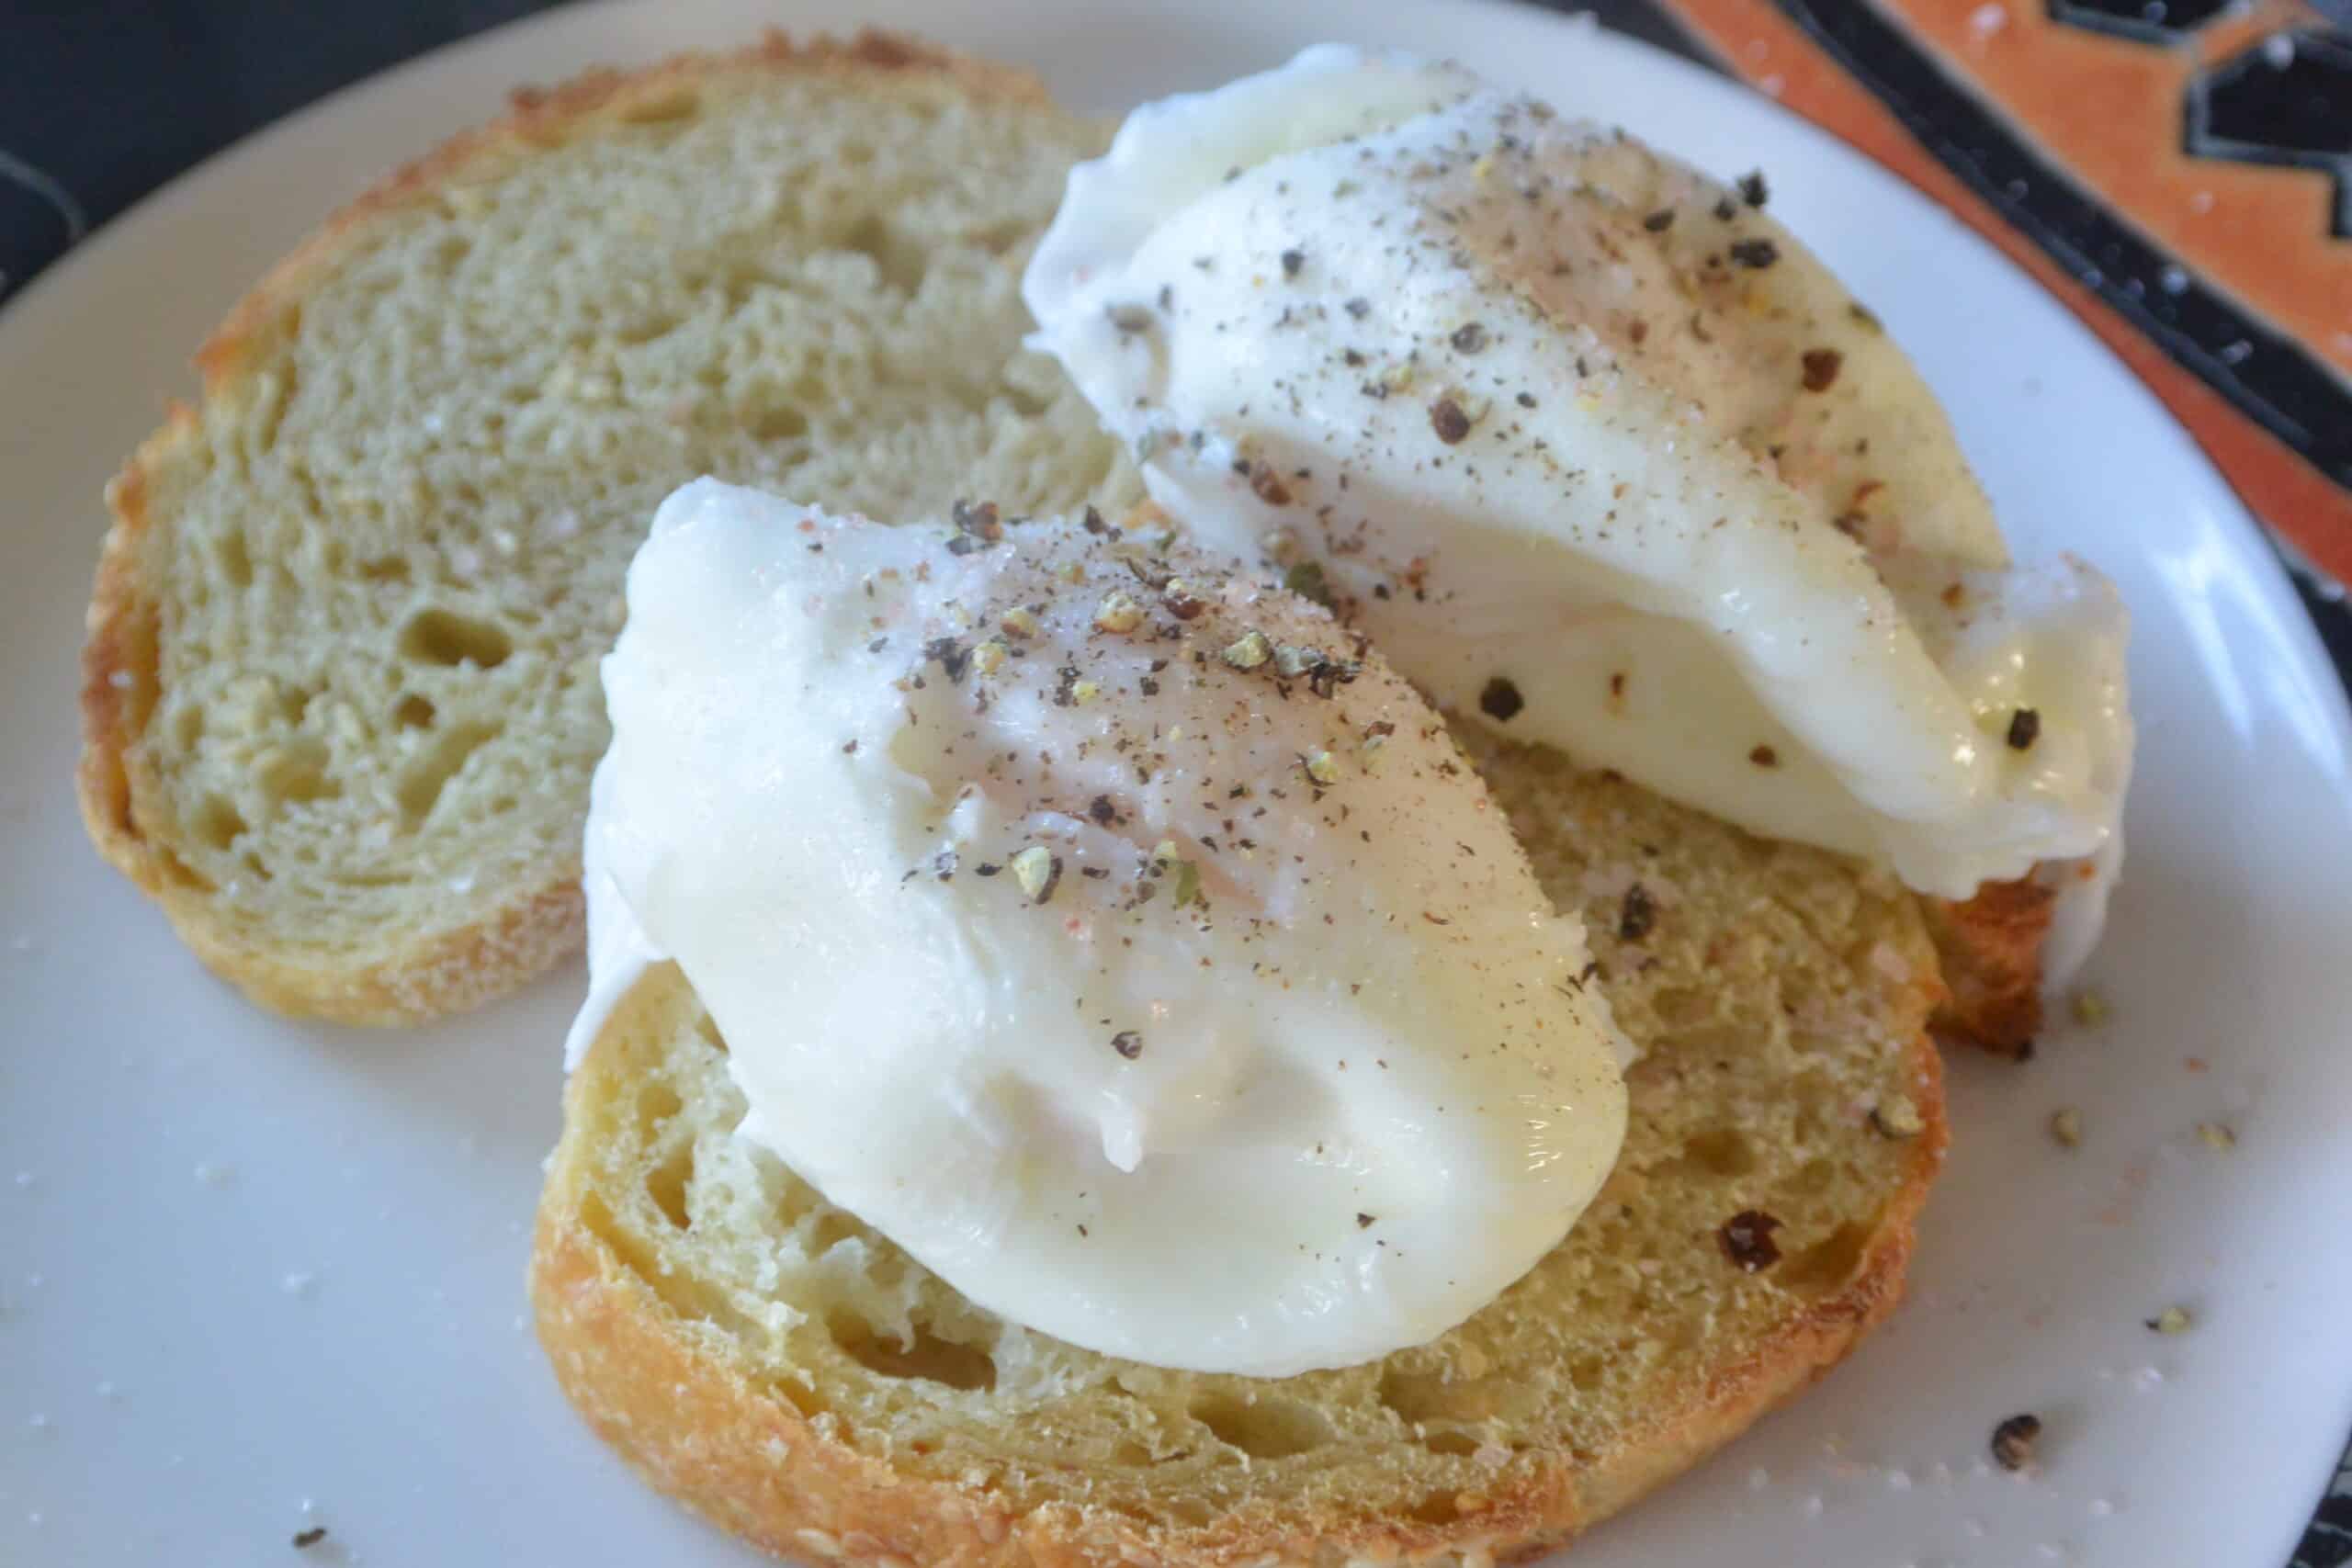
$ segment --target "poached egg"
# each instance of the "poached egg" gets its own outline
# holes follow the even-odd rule
[[[705,479],[671,496],[628,573],[628,626],[602,668],[614,739],[595,774],[585,844],[593,990],[571,1037],[574,1058],[647,966],[674,961],[718,1023],[749,1110],[739,1129],[986,1309],[1083,1347],[1164,1366],[1271,1376],[1361,1361],[1433,1337],[1494,1298],[1560,1240],[1609,1172],[1625,1127],[1624,1043],[1593,988],[1579,921],[1555,912],[1503,818],[1424,699],[1319,607],[1102,519],[1013,523],[968,506],[948,525],[880,526]]]
[[[2120,852],[2120,806],[2132,758],[2122,604],[2109,581],[2078,559],[2014,566],[1939,407],[1873,317],[1763,209],[1761,175],[1726,187],[1614,130],[1573,120],[1452,67],[1324,46],[1272,73],[1137,109],[1102,159],[1080,166],[1023,280],[1036,336],[1136,455],[1151,494],[1208,547],[1311,575],[1399,670],[1442,704],[1748,829],[1888,863],[1914,889],[1954,898],[2038,870],[2064,889],[2052,970],[2088,951]]]

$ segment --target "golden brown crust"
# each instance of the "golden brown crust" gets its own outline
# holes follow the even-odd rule
[[[83,749],[75,775],[85,824],[98,852],[161,905],[181,938],[203,962],[266,1007],[357,1025],[410,1023],[461,1011],[516,987],[579,947],[584,925],[574,866],[550,867],[544,880],[454,930],[424,936],[393,961],[354,968],[262,942],[226,919],[211,890],[173,852],[177,827],[162,787],[139,771],[136,744],[159,695],[160,585],[149,583],[141,560],[155,521],[149,502],[158,479],[198,437],[200,412],[175,402],[163,426],[139,447],[106,492],[113,521],[102,548],[86,623],[81,684]],[[197,353],[205,398],[233,397],[241,376],[292,319],[314,280],[333,271],[382,217],[436,197],[455,181],[530,156],[597,125],[660,112],[684,89],[752,71],[839,75],[901,72],[942,74],[976,98],[1046,104],[1043,86],[1028,73],[960,56],[921,41],[868,28],[849,39],[795,39],[775,29],[741,51],[681,55],[639,71],[595,70],[550,89],[519,89],[506,116],[456,136],[386,177],[340,210],[261,279]]]
[[[570,1114],[539,1205],[530,1279],[537,1331],[564,1392],[590,1425],[650,1483],[722,1528],[779,1556],[869,1568],[1106,1568],[1119,1562],[1206,1568],[1267,1562],[1331,1565],[1351,1562],[1491,1563],[1555,1549],[1681,1472],[1829,1371],[1899,1302],[1918,1213],[1942,1159],[1948,1134],[1939,1057],[1925,1035],[1911,1047],[1911,1092],[1926,1126],[1847,1288],[1791,1314],[1772,1335],[1693,1384],[1704,1393],[1689,1406],[1657,1410],[1650,1423],[1585,1462],[1561,1453],[1490,1493],[1486,1506],[1441,1525],[1405,1517],[1236,1516],[1179,1533],[1152,1529],[1122,1513],[1057,1504],[1019,1516],[986,1489],[900,1471],[853,1446],[833,1416],[807,1412],[779,1390],[750,1382],[726,1355],[722,1330],[683,1321],[583,1213],[580,1116]]]
[[[1933,1028],[2006,1055],[2021,1057],[2029,1053],[2041,1023],[2041,954],[2052,921],[2055,894],[2050,887],[2030,877],[1984,885],[1965,902],[1923,897],[1920,902],[1949,993],[1932,1019]]]

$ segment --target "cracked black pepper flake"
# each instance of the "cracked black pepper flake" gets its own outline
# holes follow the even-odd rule
[[[329,1534],[324,1526],[311,1526],[297,1532],[291,1538],[291,1548],[300,1551],[306,1551],[324,1541]]]
[[[1295,278],[1305,265],[1306,255],[1303,250],[1295,247],[1282,251],[1279,259],[1283,276],[1286,279]]]
[[[1261,501],[1270,505],[1280,506],[1289,504],[1293,498],[1290,491],[1272,466],[1261,462],[1249,466],[1250,482],[1252,492]]]
[[[1149,331],[1154,324],[1155,317],[1149,307],[1138,304],[1118,304],[1105,307],[1110,322],[1119,331],[1125,333],[1139,333]]]
[[[1360,1229],[1368,1228],[1376,1222],[1376,1216],[1367,1213],[1358,1212],[1355,1217]]]
[[[975,867],[977,875],[983,877],[992,877],[1000,874],[1002,869],[1001,865],[987,863],[981,863]]]
[[[1849,301],[1847,308],[1849,318],[1866,332],[1877,333],[1883,332],[1883,323],[1876,314],[1859,302]]]
[[[1085,532],[1093,536],[1101,536],[1109,532],[1108,525],[1096,507],[1089,504],[1082,516],[1081,523]]]
[[[1003,533],[997,506],[990,502],[972,502],[959,499],[951,503],[951,521],[956,531],[945,547],[951,554],[961,557],[1002,540]]]
[[[1120,1056],[1131,1061],[1139,1057],[1143,1049],[1143,1038],[1137,1031],[1119,1031],[1112,1036],[1111,1044]]]
[[[2024,1470],[2033,1461],[2036,1444],[2042,1429],[2041,1418],[2029,1412],[2007,1417],[1996,1425],[1988,1445],[1994,1461],[2005,1471],[2017,1472]]]
[[[951,637],[942,637],[929,640],[924,646],[923,652],[926,661],[937,661],[952,682],[960,681],[970,660],[970,650],[960,645]]]
[[[1736,242],[1727,248],[1733,261],[1745,267],[1759,270],[1772,265],[1780,259],[1777,246],[1770,238],[1753,238]]]
[[[1004,535],[996,503],[986,502],[973,502],[958,499],[951,504],[951,521],[960,532],[975,535],[991,543],[1001,540]]]
[[[1736,215],[1737,208],[1733,198],[1726,197],[1718,200],[1713,209],[1713,216],[1719,221],[1728,222]]]
[[[1351,319],[1362,320],[1367,315],[1371,307],[1368,299],[1360,296],[1351,298],[1345,301],[1342,308]]]
[[[1767,1212],[1747,1209],[1733,1216],[1719,1231],[1719,1241],[1728,1259],[1744,1271],[1756,1274],[1778,1262],[1781,1254],[1771,1235],[1783,1224]]]
[[[1487,344],[1487,333],[1481,322],[1472,321],[1460,326],[1451,335],[1450,343],[1457,352],[1466,355],[1475,355],[1481,352]]]
[[[2030,750],[2038,739],[2041,728],[2041,721],[2037,709],[2020,707],[2014,712],[2007,732],[2007,744],[2012,749],[2021,750]]]
[[[1770,745],[1760,744],[1751,749],[1747,759],[1756,766],[1766,768],[1778,767],[1779,760],[1775,749]]]
[[[1817,393],[1827,390],[1836,381],[1842,367],[1842,354],[1837,350],[1825,348],[1805,351],[1802,356],[1802,384],[1806,391]]]
[[[1063,862],[1042,846],[1032,845],[1013,855],[1010,863],[1023,894],[1040,907],[1048,902],[1057,889],[1063,872]]]
[[[1672,227],[1676,217],[1675,210],[1669,208],[1651,212],[1643,220],[1643,226],[1649,232],[1661,234]]]
[[[1334,604],[1324,569],[1319,561],[1309,559],[1295,564],[1285,572],[1283,584],[1286,590],[1326,608],[1332,608]]]
[[[1117,822],[1119,818],[1115,807],[1107,795],[1099,795],[1092,799],[1088,807],[1088,815],[1098,825],[1108,827]]]
[[[1430,416],[1432,428],[1440,440],[1448,445],[1458,444],[1468,435],[1472,427],[1469,417],[1457,401],[1451,398],[1441,398],[1430,406]]]
[[[1537,399],[1531,393],[1523,390],[1516,394],[1515,400],[1520,407],[1532,410],[1537,407]]]
[[[1826,392],[1837,384],[1837,372],[1847,367],[1847,355],[1842,355],[1833,348],[1805,348],[1804,353],[1804,391],[1809,392]]]
[[[857,739],[853,739],[843,743],[841,750],[844,755],[854,754],[858,748],[859,743]]]
[[[1635,882],[1628,887],[1622,901],[1617,935],[1622,942],[1638,942],[1645,938],[1655,927],[1657,911],[1654,899],[1642,884]]]
[[[1513,682],[1504,676],[1495,676],[1486,682],[1480,694],[1479,705],[1482,712],[1498,722],[1508,722],[1524,708],[1524,699]]]
[[[1769,187],[1761,170],[1758,169],[1740,175],[1735,184],[1743,201],[1750,208],[1762,209],[1769,199]]]

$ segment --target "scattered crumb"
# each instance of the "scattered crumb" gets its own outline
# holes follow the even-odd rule
[[[296,1551],[307,1550],[323,1541],[329,1533],[324,1526],[311,1526],[299,1531],[291,1537],[291,1545]]]
[[[2105,1022],[2111,1015],[2111,1008],[2104,994],[2095,989],[2086,988],[2075,993],[2071,1001],[2072,1015],[2076,1022],[2088,1027],[2095,1027]]]
[[[2234,1147],[2237,1140],[2233,1130],[2222,1123],[2209,1121],[2199,1122],[2196,1131],[2200,1140],[2211,1148],[2226,1151]]]
[[[2071,1148],[2078,1146],[2081,1141],[2081,1114],[2075,1107],[2064,1107],[2052,1112],[2049,1123],[2050,1134],[2062,1145]]]
[[[2146,1326],[2154,1332],[2168,1336],[2184,1334],[2194,1326],[2194,1316],[2186,1307],[2177,1304],[2166,1307],[2155,1316],[2145,1320]]]

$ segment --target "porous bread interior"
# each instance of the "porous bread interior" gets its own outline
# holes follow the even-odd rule
[[[1633,1111],[1623,1154],[1603,1193],[1560,1247],[1496,1302],[1437,1341],[1369,1365],[1271,1381],[1170,1371],[1094,1355],[986,1314],[732,1130],[743,1112],[716,1031],[682,980],[638,990],[576,1071],[546,1201],[602,1241],[661,1301],[665,1327],[899,1472],[984,1490],[1012,1513],[1069,1502],[1179,1535],[1240,1516],[1452,1527],[1541,1466],[1632,1470],[1631,1451],[1694,1452],[1745,1421],[1709,1427],[1706,1416],[1815,1313],[1834,1314],[1896,1206],[1913,1201],[1936,1163],[1935,1137],[1898,1141],[1872,1128],[1869,1112],[1896,1095],[1916,1095],[1941,1129],[1933,1067],[1920,1038],[1934,992],[1933,959],[1913,901],[1889,879],[1805,847],[1769,844],[1557,758],[1465,733],[1555,902],[1584,911],[1618,1021],[1646,1054],[1630,1075]],[[1780,1262],[1754,1275],[1734,1267],[1718,1236],[1725,1220],[1752,1208],[1780,1219]],[[1623,919],[1635,882],[1655,912],[1645,934]]]
[[[1074,161],[1099,149],[1100,130],[1023,92],[972,90],[970,71],[872,68],[820,51],[805,68],[763,62],[664,74],[573,122],[546,118],[357,214],[263,318],[232,322],[194,421],[152,443],[133,502],[146,513],[135,573],[156,615],[153,708],[129,745],[130,817],[209,931],[198,951],[252,953],[281,971],[267,984],[223,964],[272,1002],[359,1016],[427,1012],[467,999],[468,980],[427,977],[414,1003],[335,999],[338,973],[383,971],[536,897],[564,908],[532,967],[575,941],[578,847],[590,773],[607,737],[595,665],[620,623],[622,572],[661,498],[702,473],[888,520],[942,514],[957,497],[987,496],[1012,513],[1131,499],[1132,471],[1050,362],[1023,351],[1019,270]],[[313,968],[316,995],[282,972]],[[475,992],[528,976],[488,975]]]

